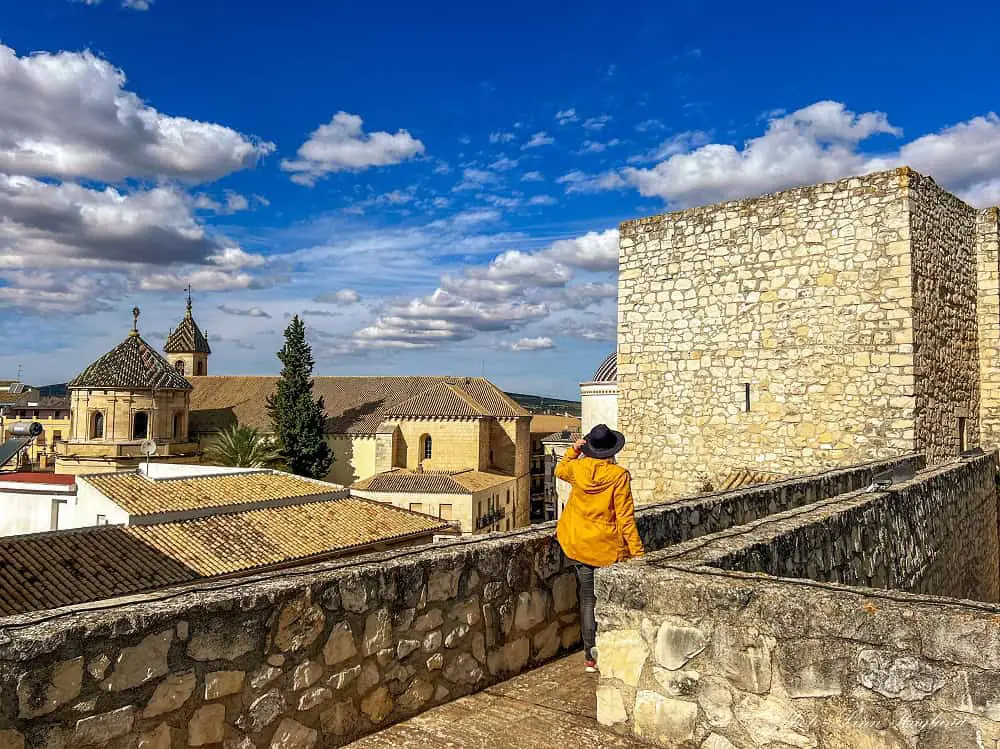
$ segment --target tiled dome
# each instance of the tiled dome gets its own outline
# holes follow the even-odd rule
[[[617,382],[617,351],[606,358],[596,371],[593,378],[592,382]]]

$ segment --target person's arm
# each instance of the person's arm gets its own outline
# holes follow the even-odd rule
[[[585,440],[580,439],[568,449],[557,465],[554,472],[556,477],[568,483],[572,483],[572,461],[576,459],[581,453],[581,447],[585,444]]]
[[[626,471],[614,491],[614,499],[616,519],[618,531],[625,542],[632,557],[642,556],[645,552],[643,544],[637,530],[634,515],[634,503],[631,491],[630,474]]]

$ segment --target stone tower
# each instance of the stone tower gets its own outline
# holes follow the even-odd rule
[[[744,468],[791,475],[918,451],[936,464],[980,444],[992,447],[1000,437],[1000,324],[998,320],[998,212],[975,210],[922,175],[904,168],[626,222],[620,238],[618,376],[620,427],[631,439],[620,457],[639,492],[660,499],[696,492],[701,482]]]
[[[140,336],[137,325],[139,310],[134,308],[134,326],[124,341],[87,367],[69,383],[71,419],[68,439],[56,444],[56,473],[79,474],[110,472],[134,468],[145,458],[140,448],[144,440],[155,440],[157,449],[152,461],[188,463],[198,462],[198,443],[188,439],[188,422],[192,385],[162,356]]]
[[[178,373],[185,377],[198,376],[204,376],[208,374],[208,357],[212,353],[207,339],[194,320],[192,313],[192,302],[189,286],[185,315],[176,328],[170,333],[164,346],[164,351],[167,355],[170,363]]]

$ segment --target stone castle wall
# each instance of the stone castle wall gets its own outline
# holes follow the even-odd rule
[[[662,747],[876,747],[888,749],[991,746],[1000,739],[1000,605],[937,597],[970,595],[996,602],[998,584],[996,454],[932,469],[894,491],[841,498],[648,555],[638,562],[597,572],[600,675],[597,719],[614,730]],[[845,586],[844,582],[906,586],[932,595]],[[970,538],[984,549],[968,549]],[[982,564],[967,564],[967,555]]]
[[[218,744],[235,749],[333,747],[542,663],[580,642],[576,580],[552,539],[554,523],[527,530],[422,549],[392,552],[150,594],[131,601],[103,602],[97,607],[0,619],[0,749],[59,749],[90,746],[154,749]],[[687,503],[646,507],[637,512],[637,524],[649,550],[764,516],[772,506],[794,506],[865,485],[876,472],[897,465],[921,466],[920,456],[906,456],[895,461],[840,470],[770,486],[708,496]]]
[[[977,310],[979,341],[980,385],[980,434],[982,444],[991,447],[1000,446],[1000,208],[990,208],[978,213],[976,219],[977,263],[977,285],[978,289]]]
[[[639,496],[678,496],[741,467],[756,467],[790,475],[917,450],[926,439],[932,461],[955,454],[959,416],[965,408],[970,446],[978,439],[975,305],[974,211],[907,168],[627,222],[621,226],[619,290],[619,423],[630,440],[621,456]],[[915,354],[915,335],[925,347]]]
[[[980,443],[979,416],[980,381],[977,324],[977,291],[976,212],[962,201],[940,188],[930,179],[911,171],[906,174],[906,192],[909,206],[912,265],[912,318],[914,358],[913,367],[914,379],[913,406],[916,416],[916,444],[932,463],[959,454],[963,440],[959,432],[965,430],[964,443],[969,447]]]

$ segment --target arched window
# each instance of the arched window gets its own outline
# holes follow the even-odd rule
[[[199,361],[196,365],[196,376],[205,376],[205,362]]]
[[[185,364],[183,360],[177,360],[174,365],[175,370],[182,376],[185,374]]]
[[[179,411],[174,413],[173,422],[173,437],[176,439],[180,439],[182,435],[183,421],[183,412]]]
[[[147,412],[135,412],[133,419],[133,429],[132,440],[147,439],[149,431],[149,416]]]
[[[104,436],[104,416],[102,412],[94,412],[91,417],[90,432],[90,439],[102,439]]]
[[[430,435],[424,435],[422,438],[422,449],[421,451],[423,460],[430,460],[432,457],[432,439]]]

